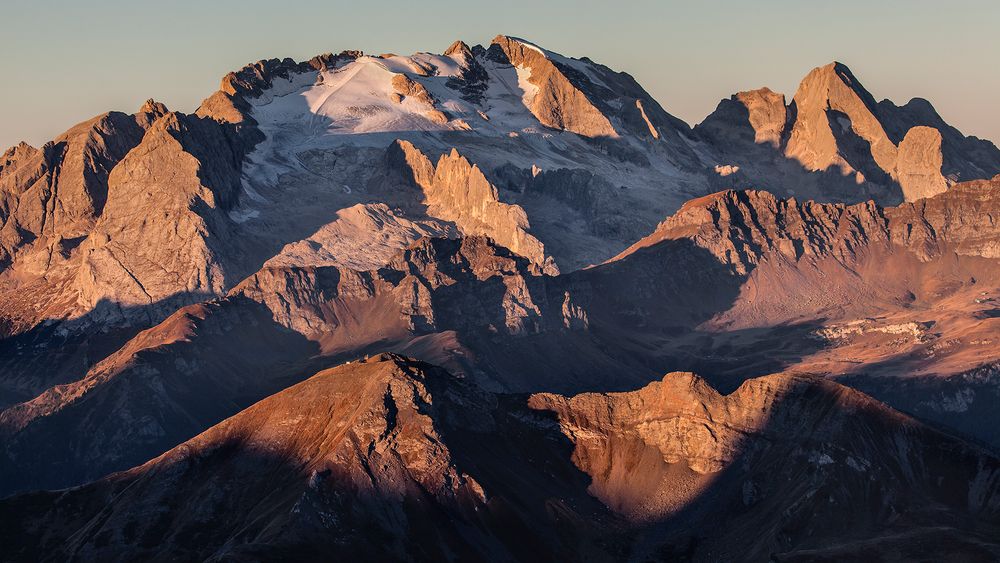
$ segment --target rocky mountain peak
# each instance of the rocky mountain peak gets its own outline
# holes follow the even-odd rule
[[[837,166],[845,174],[861,173],[865,178],[888,175],[895,169],[896,147],[888,137],[876,114],[877,108],[874,99],[845,65],[835,62],[813,70],[803,79],[793,99],[795,119],[785,153],[788,157],[796,159],[809,170],[825,170]],[[865,149],[862,143],[866,143],[871,148]]]
[[[491,43],[491,47],[499,48],[505,60],[514,66],[526,70],[526,80],[538,89],[528,102],[529,108],[542,124],[552,128],[570,131],[588,137],[617,137],[618,133],[610,121],[585,92],[588,80],[583,74],[567,74],[564,70],[567,65],[560,67],[546,51],[526,41],[512,37],[498,35]]]
[[[473,56],[472,49],[463,40],[456,40],[444,51],[443,55],[448,56],[460,56],[468,58]]]
[[[758,144],[769,144],[776,148],[780,147],[787,119],[787,111],[784,95],[765,87],[755,90],[741,92],[733,96],[732,100],[740,102],[746,109],[748,120],[754,131],[755,136],[754,142]]]
[[[255,63],[247,65],[238,71],[227,74],[221,81],[220,90],[232,95],[239,94],[257,96],[265,89],[271,86],[275,78],[287,78],[290,72],[298,68],[299,64],[290,58],[276,59],[261,60]]]
[[[143,105],[139,108],[138,113],[145,114],[151,114],[161,116],[165,114],[169,111],[166,105],[151,98],[145,101]]]
[[[493,58],[510,64],[525,71],[525,80],[539,89],[526,102],[534,115],[546,126],[573,132],[586,137],[601,139],[616,139],[623,136],[629,136],[648,141],[661,141],[680,147],[676,134],[686,135],[690,129],[685,123],[669,114],[627,73],[616,72],[587,58],[575,59],[542,48],[526,40],[511,36],[499,35],[491,43],[490,50]]]
[[[6,171],[10,171],[16,166],[18,162],[26,159],[37,153],[39,150],[23,141],[7,149],[0,157],[0,178],[4,175]]]
[[[169,110],[165,104],[156,101],[150,98],[141,106],[136,114],[136,120],[143,129],[148,129],[161,117],[169,113]]]

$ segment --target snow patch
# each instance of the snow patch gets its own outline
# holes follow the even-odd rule
[[[530,107],[539,90],[539,87],[530,82],[531,72],[530,68],[522,67],[516,67],[518,86],[523,92],[521,99],[525,106],[526,107]]]
[[[237,223],[244,223],[259,216],[259,211],[253,209],[241,208],[230,210],[229,215],[230,219]]]
[[[815,465],[822,466],[833,464],[834,461],[828,454],[820,452],[814,451],[810,453],[809,462]]]

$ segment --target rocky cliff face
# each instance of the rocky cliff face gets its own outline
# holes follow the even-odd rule
[[[528,232],[529,226],[526,214],[520,206],[503,203],[498,198],[497,188],[489,182],[478,167],[472,164],[453,148],[450,153],[441,156],[435,166],[422,152],[410,143],[404,141],[395,143],[390,149],[388,156],[390,165],[397,168],[423,191],[423,200],[428,215],[452,222],[466,235],[487,235],[501,245],[520,255],[524,256],[555,274],[558,270],[553,261],[545,255],[544,245]]]
[[[37,247],[40,253],[48,253],[68,241],[84,237],[100,215],[108,197],[108,178],[111,171],[130,149],[138,144],[143,134],[143,126],[151,114],[142,112],[135,116],[114,112],[96,117],[73,128],[40,149],[24,145],[12,148],[4,156],[4,165],[0,170],[0,261],[9,264],[18,255]],[[33,270],[44,270],[44,262],[36,258]]]
[[[528,74],[527,79],[537,90],[531,97],[529,108],[542,124],[557,129],[562,129],[590,137],[610,136],[614,137],[619,136],[610,121],[577,86],[573,84],[545,54],[542,50],[535,46],[519,40],[499,35],[493,42],[502,54],[495,55],[503,62],[504,58],[516,67],[525,69]]]
[[[923,126],[918,126],[910,129],[899,145],[896,166],[896,173],[905,201],[914,201],[944,192],[948,187],[948,181],[943,175],[942,137],[938,130]]]
[[[636,392],[610,395],[586,394],[571,398],[537,394],[528,401],[532,408],[556,411],[563,434],[574,444],[573,462],[594,479],[588,490],[616,512],[635,522],[650,523],[684,519],[694,529],[711,522],[712,530],[695,548],[695,560],[732,557],[763,561],[778,551],[794,551],[828,542],[822,537],[866,528],[886,530],[914,516],[912,491],[923,490],[931,497],[946,499],[941,478],[964,491],[951,510],[997,515],[997,464],[972,447],[959,453],[946,445],[946,439],[859,393],[831,383],[808,378],[774,376],[748,381],[732,394],[723,397],[694,374],[674,373]],[[709,495],[730,499],[727,515],[697,507]],[[766,507],[785,509],[773,523],[746,515]],[[964,468],[946,476],[923,468],[941,468],[962,458]],[[644,555],[658,558],[669,552],[654,550]],[[818,496],[825,500],[820,508],[808,500]],[[885,485],[895,480],[899,474],[907,484]],[[869,543],[881,543],[880,532]]]
[[[220,215],[234,204],[239,192],[239,155],[221,129],[189,117],[171,113],[156,121],[140,143],[115,169],[109,178],[110,194],[104,213],[81,248],[81,262],[74,286],[81,296],[81,306],[91,309],[103,300],[110,300],[121,306],[150,306],[180,294],[184,296],[221,294],[232,282],[226,280],[226,227]],[[177,305],[173,302],[163,306],[168,309]],[[136,221],[137,214],[145,219]]]
[[[616,260],[666,240],[690,239],[713,254],[721,262],[729,264],[739,273],[745,274],[769,254],[780,254],[793,260],[821,258],[830,255],[845,263],[856,260],[859,252],[895,243],[925,261],[949,251],[982,258],[996,258],[996,251],[992,242],[999,234],[991,218],[992,210],[1000,206],[998,180],[989,181],[964,183],[938,196],[891,208],[881,208],[871,202],[849,206],[841,204],[822,204],[781,199],[768,192],[722,192],[688,202],[675,214],[659,225],[653,234],[639,241],[620,255]],[[967,217],[967,220],[953,221],[954,217]]]
[[[49,317],[29,315],[13,302],[4,315],[23,331],[44,320],[78,317],[102,308],[115,310],[113,317],[157,320],[194,297],[219,293],[234,282],[225,282],[228,252],[220,252],[228,232],[222,216],[239,199],[241,162],[248,145],[239,132],[210,121],[171,112],[151,99],[133,116],[113,112],[80,124],[37,152],[19,147],[3,170],[3,227],[3,250],[8,266],[3,273],[5,290],[24,291],[35,278],[54,280],[41,293],[60,306],[41,311]],[[145,310],[162,302],[158,314]]]
[[[672,142],[677,134],[689,134],[690,127],[669,114],[626,73],[617,73],[588,59],[571,59],[544,49],[525,40],[501,35],[493,39],[487,55],[526,71],[526,80],[538,90],[532,94],[529,106],[535,116],[546,126],[570,131],[589,137],[615,137],[621,135],[632,135],[651,140],[660,140],[664,135]]]
[[[750,124],[754,132],[754,142],[758,144],[770,144],[776,148],[781,146],[787,119],[787,111],[784,96],[767,88],[739,93],[735,95],[735,101],[745,106]]]

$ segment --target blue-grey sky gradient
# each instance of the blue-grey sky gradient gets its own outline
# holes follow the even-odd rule
[[[800,79],[813,67],[838,59],[848,65],[877,99],[888,98],[902,104],[914,96],[929,98],[944,118],[965,132],[1000,142],[1000,37],[995,28],[1000,19],[998,0],[840,0],[833,2],[780,0],[628,1],[554,0],[480,2],[443,0],[316,1],[312,0],[4,0],[0,15],[0,151],[22,139],[38,146],[76,123],[107,110],[135,111],[150,96],[179,111],[191,111],[217,88],[221,76],[259,58],[291,57],[301,61],[321,52],[360,49],[370,53],[442,52],[454,39],[486,44],[497,33],[519,36],[571,57],[587,56],[613,68],[631,73],[668,111],[694,125],[732,93],[766,85],[791,97]]]

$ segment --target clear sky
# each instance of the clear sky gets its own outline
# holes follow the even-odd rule
[[[0,150],[23,139],[37,146],[80,121],[109,109],[133,112],[150,96],[176,110],[191,111],[214,90],[225,73],[262,58],[291,57],[301,61],[319,53],[358,48],[370,53],[442,52],[454,39],[486,44],[497,33],[519,36],[566,55],[586,57],[632,74],[670,112],[693,124],[702,120],[722,98],[738,91],[766,85],[791,97],[799,81],[810,69],[837,59],[847,64],[877,99],[888,98],[902,104],[914,96],[929,98],[944,118],[965,132],[1000,142],[1000,0],[843,0],[816,2],[801,0],[696,0],[684,1],[497,0],[486,2],[439,0],[316,1],[312,0],[4,0],[0,14]]]

